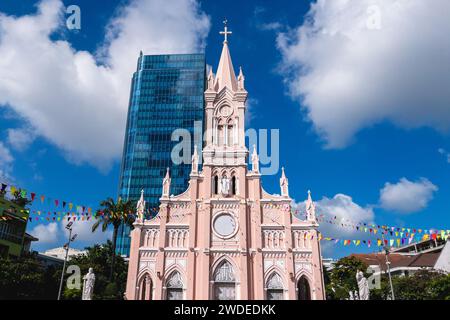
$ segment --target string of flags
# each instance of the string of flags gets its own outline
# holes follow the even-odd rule
[[[370,233],[375,235],[381,233],[392,236],[401,237],[407,237],[412,234],[434,234],[449,233],[450,230],[440,229],[432,229],[434,228],[426,229],[422,228],[400,227],[383,225],[373,224],[363,222],[359,222],[355,223],[348,219],[342,219],[339,221],[337,215],[330,218],[325,217],[325,214],[322,214],[317,217],[317,222],[323,223],[323,222],[341,227],[350,229],[366,233]],[[302,216],[306,216],[306,213],[299,213],[299,210],[296,210],[294,214]]]
[[[348,219],[343,219],[339,220],[337,216],[327,217],[323,214],[317,217],[318,222],[323,223],[323,222],[339,226],[345,228],[351,228],[357,231],[368,233],[372,235],[382,234],[394,238],[373,240],[367,239],[341,239],[330,237],[324,237],[320,232],[318,235],[320,241],[327,241],[346,246],[352,245],[357,246],[367,245],[367,247],[388,245],[392,247],[399,246],[412,243],[415,239],[426,240],[432,239],[437,240],[442,239],[446,240],[450,235],[450,230],[397,227],[372,224],[361,222],[355,223]],[[112,217],[126,219],[131,218],[135,218],[136,214],[132,212],[105,213],[101,211],[95,212],[89,207],[49,197],[32,192],[28,193],[27,190],[1,183],[1,193],[5,194],[9,193],[13,196],[19,193],[20,197],[29,200],[33,203],[39,203],[44,204],[45,200],[48,205],[53,205],[57,208],[65,209],[68,211],[49,211],[24,209],[19,211],[24,214],[21,218],[30,222],[60,221],[64,220],[71,221],[89,221],[93,219],[108,219]],[[157,220],[164,217],[156,214],[160,211],[158,206],[153,208],[146,208],[145,216],[157,216]],[[271,206],[290,212],[290,206],[286,205],[280,207],[276,205]],[[183,218],[184,214],[170,214],[170,217],[177,218]],[[15,219],[10,216],[0,216],[0,220]],[[297,216],[302,215],[307,215],[304,212],[300,213],[297,209],[293,214]]]

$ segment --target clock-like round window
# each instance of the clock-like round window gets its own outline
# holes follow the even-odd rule
[[[214,218],[213,223],[213,227],[216,234],[220,237],[224,238],[228,238],[232,237],[235,233],[237,229],[237,224],[235,219],[234,216],[228,213],[220,213]]]

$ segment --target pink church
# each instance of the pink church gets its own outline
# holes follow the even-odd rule
[[[181,299],[198,300],[214,299],[219,300],[284,300],[318,300],[325,299],[321,252],[313,203],[309,192],[306,204],[307,212],[306,220],[300,220],[291,213],[291,200],[289,196],[288,181],[283,168],[280,180],[280,195],[270,195],[262,187],[258,156],[254,147],[250,158],[251,171],[247,163],[249,152],[245,145],[245,116],[247,95],[242,68],[236,78],[232,63],[227,40],[228,31],[225,26],[225,39],[216,75],[210,71],[205,96],[205,145],[202,151],[203,161],[202,171],[198,171],[199,155],[196,147],[192,159],[192,170],[188,189],[180,195],[170,195],[170,171],[164,177],[160,209],[158,215],[150,220],[143,220],[145,204],[142,195],[137,208],[138,215],[132,233],[128,276],[125,296],[129,300],[177,300]]]

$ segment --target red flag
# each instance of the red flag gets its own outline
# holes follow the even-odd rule
[[[36,194],[35,193],[31,193],[31,200],[34,201]]]

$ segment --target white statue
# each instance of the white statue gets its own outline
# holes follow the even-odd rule
[[[227,177],[223,177],[221,180],[221,192],[223,196],[227,196],[229,195],[230,187],[230,181]]]
[[[144,190],[141,190],[141,196],[139,201],[138,201],[136,210],[137,212],[137,218],[139,221],[143,221],[144,220],[144,216],[145,208],[146,203],[144,199]]]
[[[95,278],[95,274],[93,272],[93,268],[89,268],[89,270],[87,274],[83,277],[83,283],[82,300],[92,300],[93,291],[94,289]]]
[[[256,173],[259,172],[259,158],[257,154],[256,147],[256,145],[253,145],[253,152],[251,157],[252,167],[252,171]]]
[[[353,292],[351,291],[349,291],[349,300],[355,300],[354,297]]]
[[[357,284],[358,282],[359,294],[359,299],[362,300],[369,300],[370,292],[369,288],[368,281],[364,276],[363,272],[359,270],[358,270],[356,274]]]

